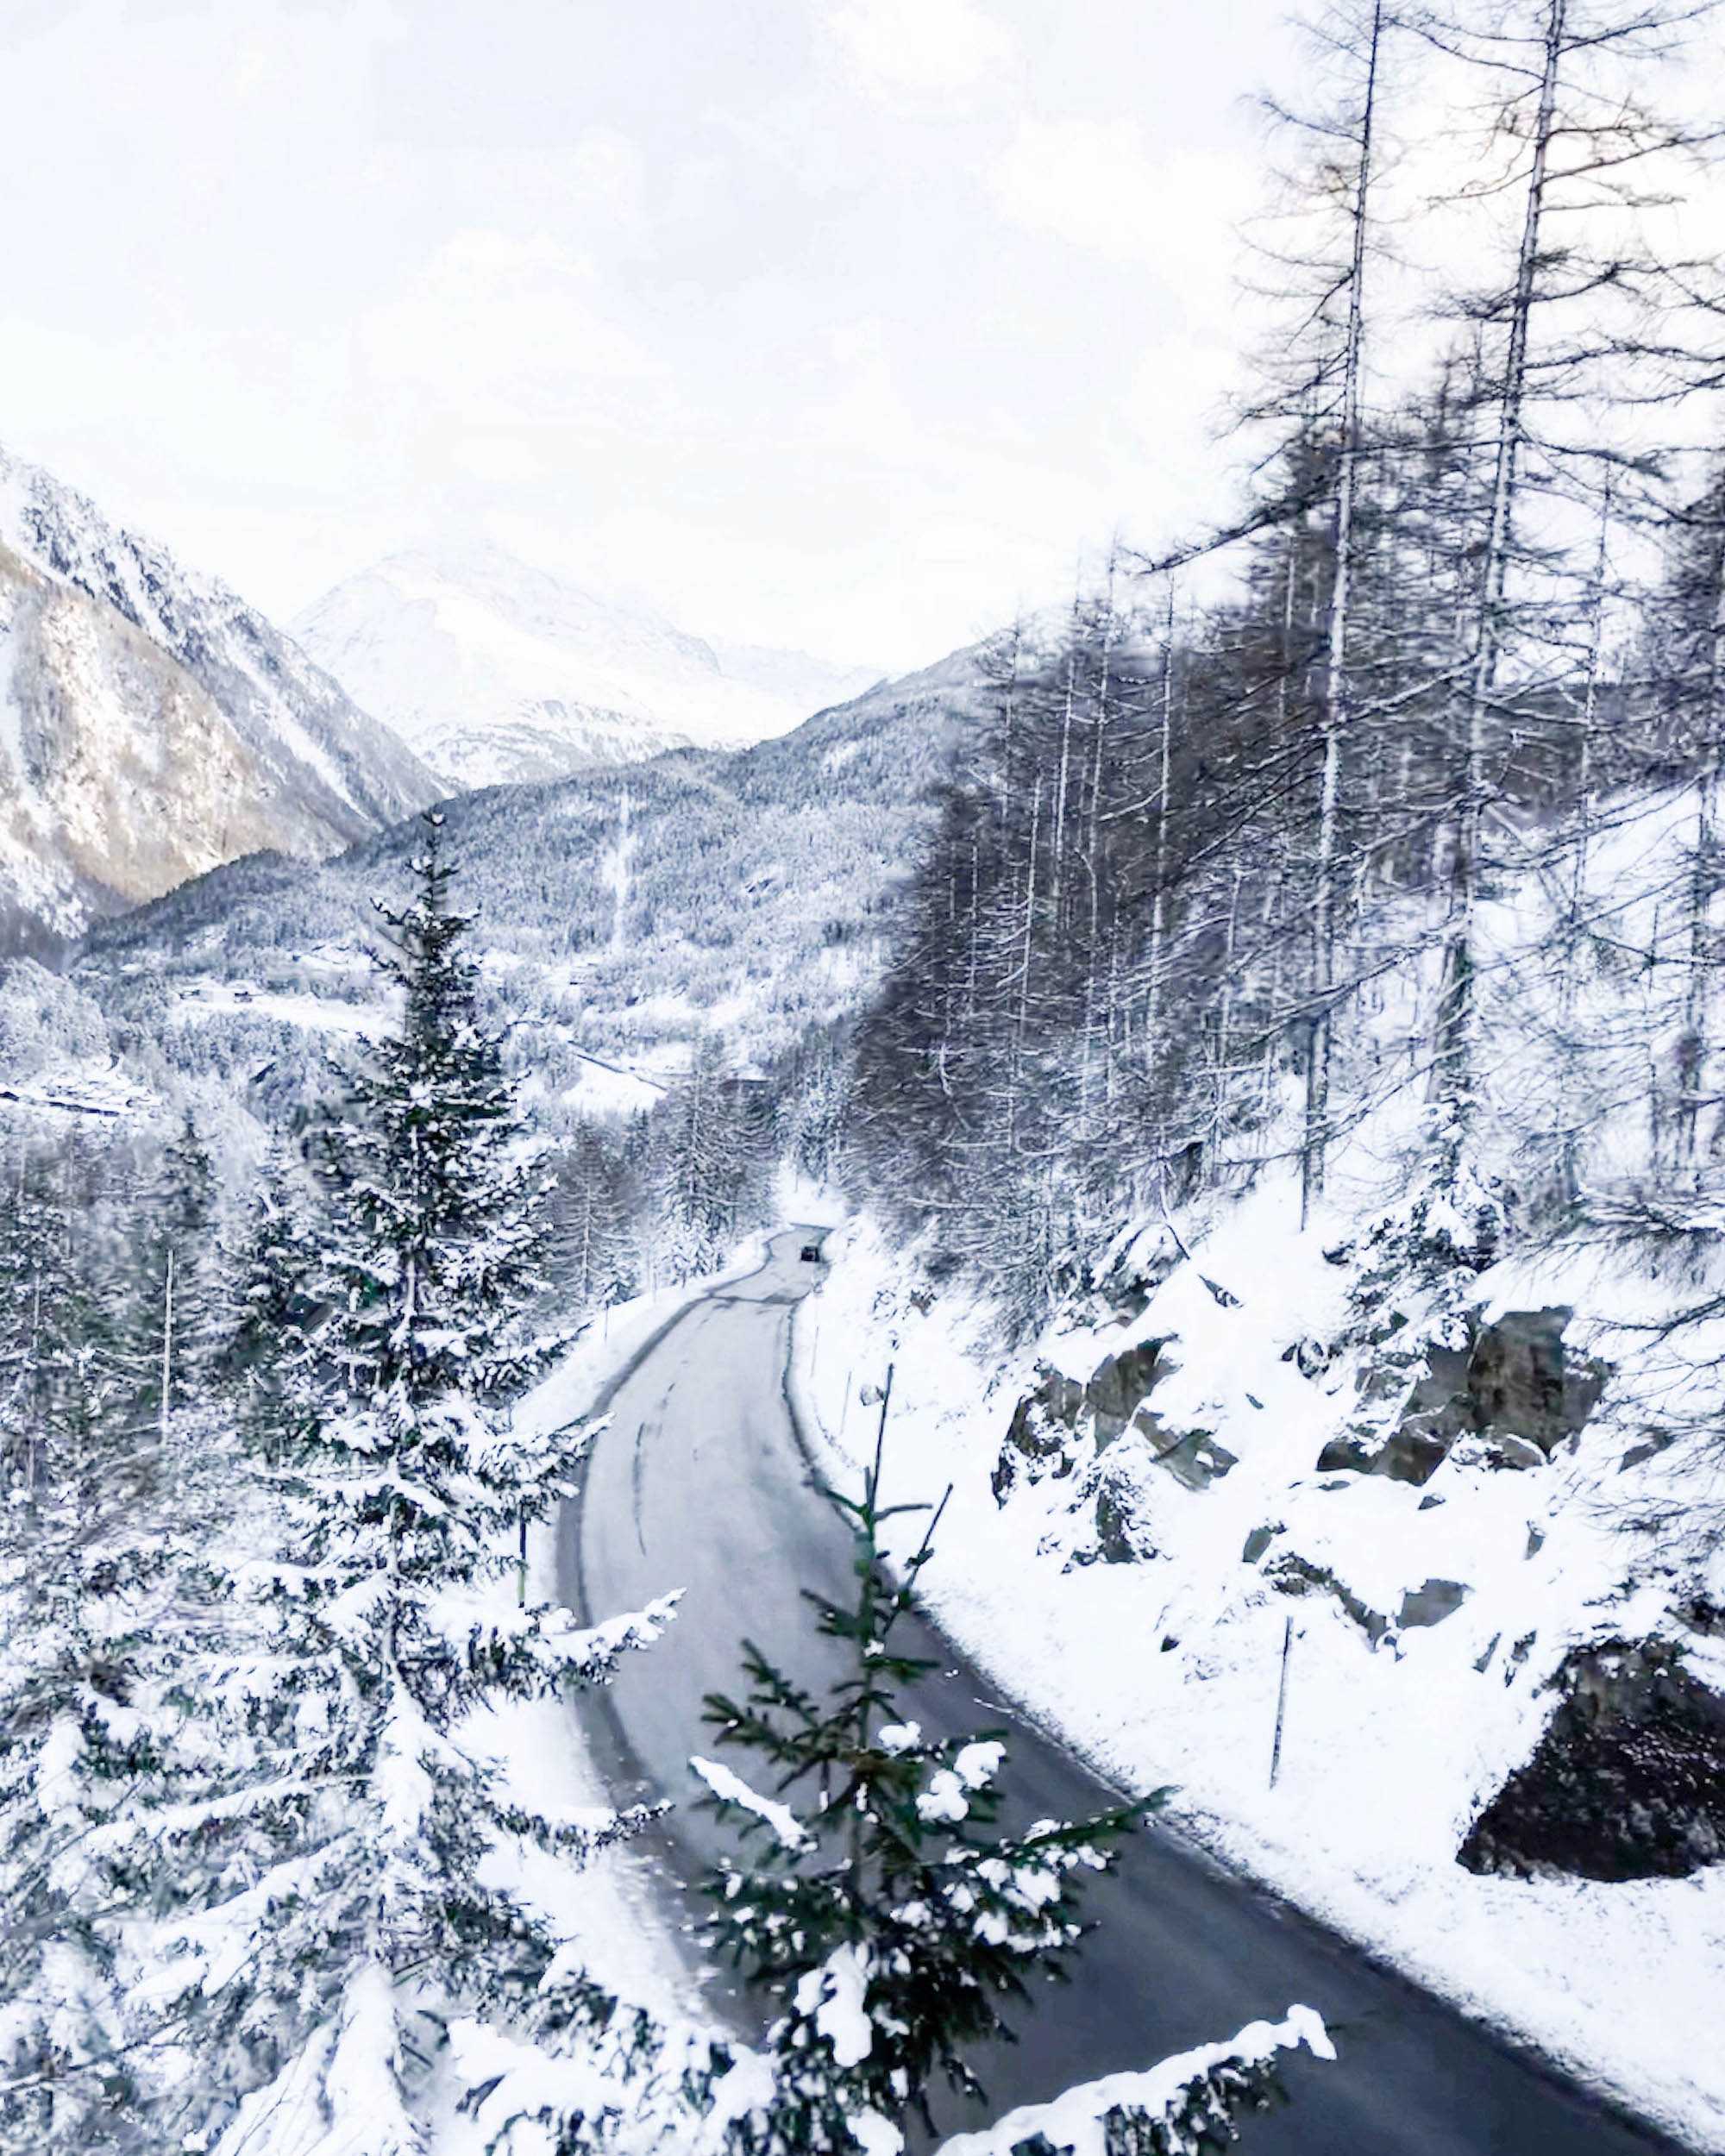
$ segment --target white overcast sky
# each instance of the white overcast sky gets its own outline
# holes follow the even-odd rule
[[[1232,231],[1255,199],[1263,140],[1249,97],[1288,66],[1282,0],[4,0],[0,47],[11,198],[0,301],[0,436],[285,617],[342,575],[400,546],[479,536],[611,591],[644,596],[697,631],[897,667],[934,657],[1027,604],[1055,599],[1113,527],[1155,538],[1218,504],[1207,423],[1241,338]]]

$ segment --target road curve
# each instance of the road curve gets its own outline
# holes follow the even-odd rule
[[[673,1587],[684,1589],[678,1620],[650,1653],[630,1658],[583,1725],[615,1798],[667,1795],[681,1802],[654,1854],[665,1891],[684,1921],[683,1883],[724,1841],[712,1815],[695,1810],[687,1755],[709,1741],[699,1718],[705,1693],[737,1687],[744,1634],[806,1685],[832,1672],[834,1646],[813,1635],[801,1589],[850,1598],[849,1538],[812,1484],[786,1395],[792,1310],[817,1277],[798,1257],[803,1232],[776,1235],[756,1273],[713,1288],[657,1332],[601,1396],[611,1418],[559,1526],[561,1591],[590,1619],[637,1608]],[[1107,2071],[1140,2066],[1302,2001],[1323,2013],[1341,2052],[1335,2066],[1300,2059],[1289,2075],[1291,2104],[1246,2128],[1252,2156],[1677,2156],[1676,2145],[1604,2104],[1164,1831],[1134,1836],[1117,1867],[1089,1891],[1085,1913],[1098,1921],[1070,1984],[1051,1987],[1017,2015],[1020,2040],[978,2060],[993,2115]],[[929,1730],[955,1735],[1001,1722],[1014,1727],[1004,1781],[1016,1816],[1078,1816],[1113,1802],[1111,1793],[1059,1746],[1010,1715],[948,1644],[925,1630],[919,1646],[941,1664],[913,1703]],[[946,2132],[982,2122],[949,2103],[938,2122]],[[746,2021],[750,2003],[721,1989],[713,2002]]]

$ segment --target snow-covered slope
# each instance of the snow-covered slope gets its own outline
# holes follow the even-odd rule
[[[982,674],[974,649],[817,715],[787,735],[728,754],[679,751],[639,767],[470,793],[447,805],[447,840],[464,905],[480,915],[491,1008],[518,1048],[536,1092],[585,1112],[644,1106],[704,1032],[718,1032],[739,1064],[765,1066],[808,1032],[856,1012],[880,977],[899,884],[927,839],[941,787],[962,754]],[[235,1071],[275,1059],[275,1083],[288,1084],[323,1033],[359,1030],[375,984],[364,955],[372,894],[401,891],[419,830],[411,821],[318,868],[275,858],[235,862],[90,934],[77,973],[114,1020],[190,1069],[208,1057]]]
[[[831,667],[805,655],[739,647],[719,652],[655,615],[599,596],[491,548],[401,553],[338,585],[294,621],[294,634],[365,707],[380,714],[456,788],[546,779],[643,760],[670,748],[730,748],[782,733],[813,710],[867,686],[869,673]]]
[[[0,454],[0,946],[73,937],[93,919],[142,901],[237,856],[266,848],[308,856],[325,855],[429,802],[439,789],[425,767],[272,625],[220,583],[185,569],[159,546],[108,523],[95,505],[46,472]]]

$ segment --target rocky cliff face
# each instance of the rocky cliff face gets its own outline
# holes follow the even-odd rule
[[[54,943],[239,855],[264,849],[323,856],[426,805],[439,791],[429,771],[266,620],[220,584],[187,571],[154,543],[109,524],[92,504],[44,472],[0,454],[0,950]]]

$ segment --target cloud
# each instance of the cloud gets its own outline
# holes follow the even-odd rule
[[[1251,207],[1252,180],[1234,159],[1188,151],[1159,157],[1152,154],[1135,121],[1124,117],[1049,119],[1025,117],[991,173],[991,190],[999,210],[1026,229],[1047,233],[1113,262],[1153,264],[1165,279],[1199,276],[1209,284],[1235,257],[1232,232]]]
[[[612,253],[639,246],[649,238],[648,158],[637,140],[611,124],[590,126],[568,142],[456,145],[446,160],[448,200],[467,205],[469,221],[517,230],[558,230]]]
[[[467,427],[570,417],[657,390],[664,372],[642,342],[616,317],[592,267],[549,238],[469,229],[444,241],[395,296],[367,310],[358,342],[374,396],[384,401],[403,398],[446,412]]]
[[[1013,34],[973,0],[843,0],[828,9],[824,20],[852,78],[869,93],[889,103],[911,105],[971,103],[978,95],[1011,91],[1020,73],[1021,58]]]

